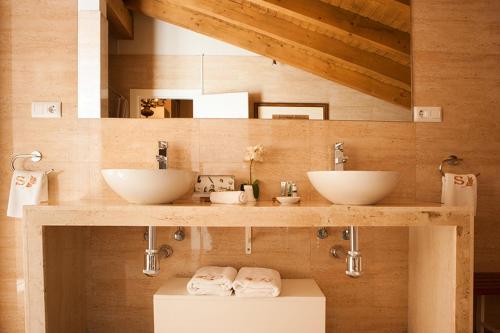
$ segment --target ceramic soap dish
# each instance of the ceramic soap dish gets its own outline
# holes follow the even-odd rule
[[[297,196],[296,197],[286,196],[280,196],[275,199],[282,205],[291,205],[299,203],[301,198]]]

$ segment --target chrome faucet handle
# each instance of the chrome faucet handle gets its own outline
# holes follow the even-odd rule
[[[344,147],[344,142],[337,142],[336,144],[335,142],[334,149],[336,150],[343,151]]]
[[[343,157],[345,158],[335,158],[335,164],[343,164],[348,162],[348,157]]]
[[[163,162],[168,160],[168,157],[161,155],[156,155],[156,160],[159,162]]]
[[[159,163],[159,169],[167,169],[168,167],[168,143],[169,142],[160,140],[159,142],[158,140],[158,155],[156,155],[156,159]]]

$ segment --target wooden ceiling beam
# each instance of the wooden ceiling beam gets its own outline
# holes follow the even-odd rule
[[[407,33],[411,33],[411,22],[410,15],[411,13],[410,0],[320,0],[323,2],[330,5],[341,8],[361,16],[369,18],[370,20],[378,22],[384,25]]]
[[[191,10],[201,12],[227,22],[271,37],[294,45],[307,48],[311,51],[319,52],[328,57],[333,57],[335,61],[342,61],[346,67],[350,67],[357,71],[363,72],[370,71],[371,75],[380,76],[387,80],[391,80],[395,84],[409,89],[411,81],[411,72],[410,67],[398,63],[390,59],[368,51],[353,47],[341,41],[299,26],[272,14],[258,6],[245,1],[195,0],[166,0],[171,3]]]
[[[386,52],[394,53],[397,57],[405,57],[409,61],[411,41],[409,33],[398,30],[368,18],[318,0],[248,0],[254,3],[263,6],[325,30],[333,34],[345,38],[351,38],[365,44],[369,44]]]
[[[409,108],[411,104],[411,95],[408,90],[392,85],[369,76],[346,68],[340,64],[310,52],[308,49],[287,43],[249,29],[243,28],[200,12],[191,10],[164,0],[130,0],[125,3],[129,8],[149,16],[223,41],[301,69],[330,80],[334,81],[375,97]]]
[[[134,32],[133,28],[133,17],[130,11],[126,7],[122,0],[106,0],[106,13],[111,33],[119,39],[133,39]]]
[[[411,0],[393,0],[395,1],[403,4],[407,6],[410,6],[411,4]]]

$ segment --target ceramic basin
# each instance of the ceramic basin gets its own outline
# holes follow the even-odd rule
[[[114,192],[127,201],[131,203],[140,204],[162,204],[171,203],[193,189],[195,174],[191,171],[176,169],[157,170],[151,169],[103,169],[102,174],[105,180]]]
[[[314,188],[326,199],[335,204],[364,205],[374,204],[381,200],[391,193],[397,185],[399,178],[399,173],[390,171],[309,171],[307,175]]]

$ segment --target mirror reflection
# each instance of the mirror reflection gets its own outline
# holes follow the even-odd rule
[[[350,6],[349,1],[340,3],[323,1],[320,6],[340,20],[335,22],[328,17],[321,23],[303,13],[296,13],[284,4],[267,7],[268,2],[243,1],[246,6],[237,6],[231,1],[219,3],[226,11],[220,12],[205,3],[196,8],[196,2],[183,3],[155,2],[150,6],[142,6],[143,0],[121,2],[130,17],[129,34],[116,27],[126,21],[113,18],[113,8],[108,8],[105,22],[87,17],[89,10],[79,12],[79,27],[85,27],[85,31],[79,30],[79,116],[87,118],[105,117],[118,118],[230,118],[399,121],[412,121],[411,99],[410,4],[405,2],[368,3],[358,6]],[[100,40],[92,40],[85,33],[91,25],[101,29]],[[194,24],[187,13],[195,13],[201,22]],[[99,74],[91,65],[99,62]],[[254,13],[259,20],[247,21]],[[96,58],[96,47],[102,56]]]
[[[141,107],[140,111],[141,117],[148,118],[193,118],[193,101],[191,100],[170,99],[154,98],[152,99],[141,99]]]

